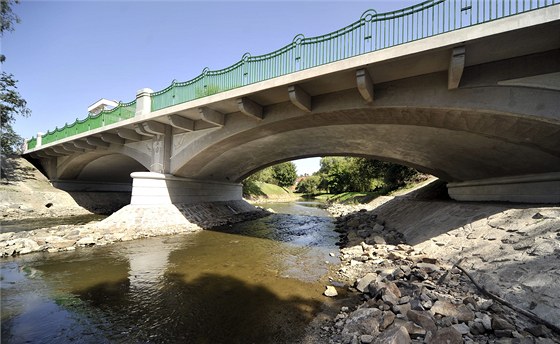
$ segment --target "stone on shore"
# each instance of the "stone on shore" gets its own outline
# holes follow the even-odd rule
[[[326,289],[323,294],[328,297],[336,297],[338,294],[334,286],[326,286]]]

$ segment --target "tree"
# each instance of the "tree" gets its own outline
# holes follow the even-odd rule
[[[293,186],[297,177],[297,170],[295,165],[292,161],[279,164],[272,166],[274,179],[277,181],[279,186],[284,187],[289,187]]]
[[[342,193],[347,191],[351,191],[351,178],[352,180],[351,158],[339,157],[326,157],[321,159],[319,173],[323,175],[323,181],[320,185],[330,193]]]
[[[296,191],[299,193],[302,193],[308,195],[314,195],[318,193],[319,191],[319,187],[321,180],[321,176],[319,175],[313,175],[304,178],[298,183]]]
[[[320,169],[316,175],[320,176],[321,180],[319,187],[331,193],[356,192],[369,192],[381,188],[387,190],[393,190],[404,185],[415,176],[418,172],[411,168],[396,164],[373,159],[346,157],[327,157],[321,159],[321,165]]]
[[[274,179],[272,167],[268,167],[259,171],[252,174],[252,175],[245,179],[245,181],[250,182],[261,182],[273,184],[277,184],[276,180]]]
[[[23,140],[12,128],[16,115],[20,115],[26,117],[30,115],[31,111],[27,107],[27,102],[22,98],[17,89],[17,81],[12,74],[3,71],[0,75],[0,145],[2,154],[12,154],[20,149]],[[4,36],[4,32],[9,32],[14,30],[14,24],[19,23],[20,19],[12,10],[12,5],[19,3],[19,0],[0,0],[0,36]],[[4,62],[6,58],[4,55],[0,55],[0,63]]]

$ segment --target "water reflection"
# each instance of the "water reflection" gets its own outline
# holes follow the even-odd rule
[[[328,265],[325,260],[335,261],[327,254],[334,250],[336,240],[330,219],[325,217],[279,214],[243,224],[194,234],[155,238],[57,254],[38,254],[2,261],[2,343],[37,342],[67,342],[79,339],[83,342],[286,343],[298,342],[307,324],[324,304],[322,277]]]

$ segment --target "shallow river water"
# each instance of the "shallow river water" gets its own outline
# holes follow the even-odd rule
[[[301,340],[307,325],[325,304],[324,288],[328,266],[339,262],[328,254],[336,251],[337,236],[328,214],[313,203],[265,204],[278,213],[268,217],[231,226],[184,235],[146,239],[100,247],[79,249],[73,252],[33,254],[1,260],[1,343],[176,343],[296,343]]]

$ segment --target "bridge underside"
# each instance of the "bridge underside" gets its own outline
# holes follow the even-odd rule
[[[316,156],[343,155],[361,156],[390,161],[410,166],[450,182],[455,182],[549,172],[560,167],[560,140],[559,127],[554,128],[549,123],[489,113],[435,109],[387,108],[383,109],[356,109],[304,116],[246,131],[210,146],[173,173],[177,176],[200,179],[239,182],[249,175],[265,166],[293,159]]]

